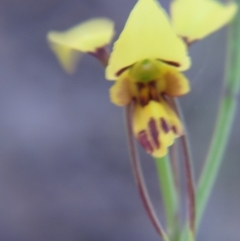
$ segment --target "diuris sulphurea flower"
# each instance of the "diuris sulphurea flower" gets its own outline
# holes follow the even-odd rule
[[[76,66],[77,61],[81,53],[88,53],[99,59],[106,67],[106,79],[116,81],[110,90],[110,97],[112,102],[119,106],[133,105],[132,128],[136,138],[146,151],[155,157],[162,157],[167,153],[167,149],[174,141],[178,137],[184,134],[183,126],[168,101],[173,97],[178,97],[188,93],[190,89],[188,81],[180,71],[187,70],[191,64],[187,51],[187,45],[212,33],[230,21],[237,11],[236,3],[230,3],[223,5],[212,0],[174,0],[171,5],[171,11],[172,21],[170,22],[165,11],[156,0],[138,0],[131,12],[123,30],[115,44],[109,58],[106,49],[114,35],[114,25],[111,20],[103,18],[92,19],[75,26],[65,32],[53,31],[49,32],[48,39],[51,48],[56,55],[60,63],[66,71],[73,72]]]
[[[114,44],[113,51],[110,56],[109,63],[106,69],[106,78],[112,80],[117,80],[110,90],[111,101],[118,106],[124,106],[132,103],[134,107],[132,121],[133,132],[138,141],[146,151],[155,157],[161,157],[166,155],[168,147],[173,144],[174,140],[185,133],[180,120],[168,102],[168,97],[176,97],[186,94],[189,90],[188,80],[178,71],[187,69],[190,65],[190,60],[187,54],[187,50],[185,45],[181,39],[177,37],[171,27],[165,12],[156,0],[139,0],[133,9],[118,40]]]

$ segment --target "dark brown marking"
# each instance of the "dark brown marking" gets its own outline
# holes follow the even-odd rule
[[[107,66],[108,64],[109,56],[109,52],[106,47],[107,46],[104,46],[97,48],[92,52],[89,52],[87,53],[93,56],[99,60],[104,66]]]
[[[172,61],[165,60],[159,59],[158,60],[169,65],[176,67],[180,67],[181,65],[179,63]]]
[[[158,147],[159,149],[160,145],[158,138],[159,134],[157,127],[156,121],[152,118],[151,118],[148,124],[149,130],[150,128],[150,133],[155,145],[156,145],[157,149]]]
[[[141,96],[139,98],[139,102],[142,107],[146,106],[148,104],[149,100],[147,97]]]
[[[147,84],[141,82],[137,82],[136,85],[136,86],[138,90],[138,95],[139,103],[142,107],[143,106],[147,105],[149,101],[148,86],[149,85],[145,85]]]
[[[151,153],[153,152],[153,148],[149,140],[148,139],[146,130],[141,130],[143,131],[140,131],[137,137],[137,138],[139,142],[142,146],[147,152]]]
[[[196,39],[191,41],[189,41],[189,38],[185,36],[182,36],[182,40],[185,42],[188,47],[189,47],[194,43],[198,41],[200,40]]]
[[[160,97],[158,92],[157,91],[156,85],[156,81],[154,80],[152,81],[148,84],[149,88],[149,98],[150,100],[154,100],[158,102],[159,100],[160,102]]]
[[[165,133],[168,133],[170,130],[168,124],[165,119],[161,117],[160,120],[160,124]]]
[[[177,129],[175,125],[174,126],[173,124],[172,129],[175,134],[177,134]]]
[[[128,65],[130,66],[127,66],[119,70],[115,75],[118,77],[119,76],[133,65]]]
[[[146,87],[146,85],[144,83],[138,82],[136,84],[139,91],[140,91]]]

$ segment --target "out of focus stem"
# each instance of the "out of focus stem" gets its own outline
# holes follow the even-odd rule
[[[171,163],[167,154],[166,156],[165,156],[161,158],[155,158],[156,165],[160,184],[161,193],[163,201],[166,219],[168,229],[168,233],[172,238],[173,236],[173,240],[177,240],[175,238],[178,234],[179,229],[178,204],[178,200],[177,191],[175,186],[173,174],[171,166]]]
[[[228,37],[227,56],[227,60],[225,74],[225,80],[223,86],[223,91],[220,103],[219,111],[216,123],[215,128],[210,147],[203,170],[199,181],[197,193],[197,197],[198,209],[197,215],[198,223],[200,222],[205,206],[210,194],[216,178],[220,166],[222,162],[229,138],[233,124],[234,119],[236,112],[239,94],[240,86],[240,15],[238,12],[235,18],[229,27]],[[239,6],[240,4],[240,0],[238,0]]]
[[[187,195],[187,213],[188,221],[187,219],[188,225],[188,239],[185,239],[189,241],[194,241],[195,239],[195,235],[196,213],[196,202],[195,189],[194,178],[193,169],[192,156],[190,150],[190,146],[187,133],[187,129],[185,125],[185,122],[184,117],[182,113],[181,108],[177,100],[173,98],[172,103],[172,104],[181,121],[184,126],[185,131],[185,135],[181,136],[180,139],[181,148],[183,153],[183,161],[186,177],[185,176],[186,181]]]
[[[227,54],[227,58],[225,74],[225,78],[223,86],[223,91],[219,105],[219,109],[214,132],[206,159],[205,164],[198,183],[196,196],[197,206],[197,227],[199,226],[204,210],[214,185],[220,167],[223,160],[224,155],[228,142],[237,108],[238,97],[240,88],[240,30],[240,14],[238,13],[233,21],[229,27],[228,36]],[[186,230],[182,234],[181,241],[185,241],[187,236]],[[238,0],[238,4],[240,7],[240,0]]]

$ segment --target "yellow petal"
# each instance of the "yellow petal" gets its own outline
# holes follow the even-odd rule
[[[173,27],[178,35],[186,38],[189,43],[203,38],[227,24],[233,18],[237,11],[237,3],[231,2],[225,4],[212,0],[174,0],[171,5],[171,11],[172,21]]]
[[[188,68],[190,64],[190,60],[188,56],[186,47],[182,40],[177,37],[169,23],[168,18],[163,8],[158,3],[156,0],[139,0],[133,9],[119,38],[114,45],[113,51],[110,57],[109,64],[106,70],[106,78],[110,80],[116,79],[116,73],[120,70],[137,62],[146,59],[161,59],[167,61],[173,62],[179,65],[179,69],[184,70]]]
[[[162,99],[160,103],[154,101],[150,101],[147,105],[143,107],[138,104],[135,108],[133,119],[133,131],[138,141],[146,151],[150,154],[155,157],[161,157],[167,154],[168,147],[173,144],[174,140],[179,136],[183,134],[183,129],[180,121],[177,116],[167,103]]]
[[[189,82],[187,78],[181,73],[176,70],[177,69],[173,67],[165,64],[162,64],[161,73],[161,78],[160,76],[159,82],[163,81],[165,82],[164,86],[163,84],[161,85],[165,87],[164,88],[163,92],[168,95],[174,97],[181,96],[187,94],[190,90]]]
[[[71,74],[75,71],[77,63],[81,56],[82,55],[81,52],[79,52],[68,47],[67,47],[52,43],[50,46],[51,49],[55,54],[56,55],[59,62],[62,67],[67,73]]]
[[[50,31],[47,36],[47,39],[51,48],[55,54],[63,68],[67,70],[68,72],[73,70],[77,60],[75,52],[79,51],[83,53],[94,53],[98,49],[104,47],[110,43],[114,35],[114,25],[112,21],[108,19],[102,18],[96,18],[81,23],[73,27],[66,31]]]
[[[110,98],[112,103],[119,106],[124,106],[130,103],[132,98],[131,89],[130,91],[131,86],[130,85],[132,84],[127,72],[120,76],[120,77],[114,84],[110,89]]]

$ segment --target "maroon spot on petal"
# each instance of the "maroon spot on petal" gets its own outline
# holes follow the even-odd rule
[[[146,106],[147,105],[149,101],[148,98],[144,97],[139,97],[139,102],[142,107]]]
[[[145,89],[145,84],[140,82],[137,82],[136,84],[139,91],[141,91],[144,87]]]
[[[177,134],[177,129],[175,125],[171,127],[173,128],[172,129],[175,134]]]
[[[150,133],[155,145],[156,145],[158,149],[160,146],[158,138],[159,134],[157,127],[156,122],[153,118],[151,118],[148,124],[149,130],[150,128]]]
[[[149,86],[153,88],[156,88],[156,81],[154,80],[150,82],[149,81]]]
[[[170,130],[168,124],[164,118],[160,118],[160,124],[165,133],[168,133]]]
[[[149,140],[148,141],[147,132],[145,130],[141,130],[143,131],[140,131],[137,137],[137,139],[142,146],[147,152],[151,153],[153,152],[153,148]]]
[[[149,86],[149,96],[150,100],[152,100],[159,101],[160,99],[160,97],[156,87],[156,81],[154,80],[152,81],[148,84]]]

